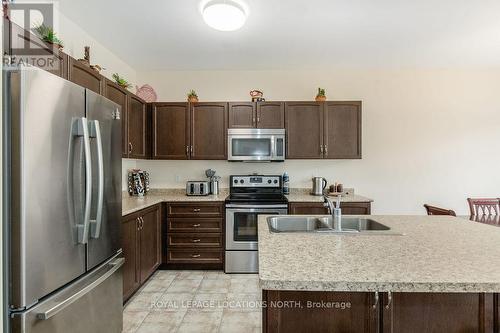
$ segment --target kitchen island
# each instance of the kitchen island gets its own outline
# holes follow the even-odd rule
[[[500,229],[486,225],[446,216],[364,216],[390,227],[392,232],[403,235],[351,235],[309,232],[293,233],[271,233],[264,215],[259,220],[259,274],[265,306],[263,310],[263,332],[494,332],[498,332],[499,307],[497,294],[500,290]]]

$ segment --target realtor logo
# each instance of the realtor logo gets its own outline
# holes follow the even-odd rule
[[[4,57],[3,61],[4,67],[16,67],[19,65],[27,64],[49,70],[56,70],[60,68],[59,50],[59,46],[51,43],[49,38],[37,34],[35,28],[43,25],[43,27],[53,31],[54,23],[54,7],[53,3],[29,2],[15,2],[15,3],[3,1],[3,5],[4,17],[8,19],[10,24],[4,24],[4,33],[3,37],[4,45]]]

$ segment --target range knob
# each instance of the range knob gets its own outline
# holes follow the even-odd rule
[[[275,179],[274,182],[274,184],[277,184],[278,182],[279,181]]]
[[[238,182],[237,178],[236,180],[235,178],[234,183],[237,184]]]
[[[270,185],[272,181],[269,179],[268,182]]]
[[[244,182],[243,178],[242,180],[241,178],[240,183],[243,184]]]

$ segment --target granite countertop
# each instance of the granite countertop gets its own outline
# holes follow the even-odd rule
[[[228,195],[228,189],[221,189],[219,195],[197,196],[187,196],[184,189],[177,189],[159,190],[153,189],[145,197],[136,197],[130,196],[124,191],[122,195],[122,216],[124,216],[162,202],[174,202],[178,201],[187,202],[193,201],[194,202],[204,201],[223,202]]]
[[[265,216],[259,216],[259,275],[262,289],[275,290],[364,291],[423,292],[500,292],[500,257],[497,252],[500,241],[500,228],[449,216],[370,216],[375,220],[388,226],[395,232],[405,233],[403,236],[390,235],[364,236],[306,233],[270,233]]]
[[[315,196],[308,193],[293,193],[293,192],[286,196],[289,202],[323,202],[324,200],[322,196]],[[341,202],[373,202],[373,200],[369,198],[362,196],[354,194],[348,194],[350,195],[341,196]]]
[[[129,196],[127,192],[122,192],[122,216],[124,216],[159,203],[164,202],[187,201],[185,202],[195,201],[205,201],[224,202],[229,193],[229,189],[223,187],[220,191],[219,195],[197,196],[187,196],[185,193],[185,189],[152,189],[145,197],[135,197]],[[323,202],[323,196],[314,196],[309,194],[310,190],[308,189],[292,189],[290,194],[286,196],[289,202]],[[372,202],[373,200],[362,196],[349,193],[349,194],[341,197],[341,202]]]

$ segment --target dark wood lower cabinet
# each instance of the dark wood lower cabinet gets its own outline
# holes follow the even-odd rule
[[[263,290],[263,300],[267,306],[263,308],[263,332],[275,333],[279,332],[294,333],[313,332],[318,333],[357,332],[378,332],[379,322],[379,306],[375,300],[374,293],[329,292],[313,291],[279,291]]]
[[[494,321],[495,326],[494,331],[496,332],[500,332],[500,293],[499,295],[498,293],[494,295]]]
[[[142,222],[140,232],[140,279],[141,283],[148,279],[151,274],[157,269],[161,262],[161,228],[160,207],[157,206],[150,210],[146,210],[141,216]]]
[[[323,215],[328,214],[328,210],[322,203],[318,202],[289,202],[289,214],[294,215]],[[371,202],[341,202],[342,215],[371,215]]]
[[[122,219],[122,246],[125,263],[123,267],[123,297],[124,302],[151,276],[161,263],[161,206],[157,205],[126,216]]]
[[[125,302],[140,286],[140,281],[137,268],[138,254],[138,241],[137,237],[139,225],[136,213],[123,218],[121,231],[122,243],[122,249],[125,260],[122,271],[123,273],[123,296]]]
[[[498,295],[489,293],[379,293],[378,302],[374,292],[333,292],[311,291],[281,291],[263,290],[263,332],[269,333],[282,332],[326,332],[330,333],[343,332],[421,333],[491,333],[498,332]]]
[[[382,324],[384,333],[410,333],[433,332],[462,333],[491,333],[495,332],[494,294],[488,293],[392,293],[390,303],[386,292],[382,297],[383,307]]]
[[[224,253],[224,204],[220,202],[175,202],[167,204],[166,239],[166,249],[165,262],[168,268],[193,269],[220,269],[223,267]]]

